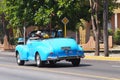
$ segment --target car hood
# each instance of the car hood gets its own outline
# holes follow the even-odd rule
[[[43,43],[48,44],[49,44],[49,49],[51,47],[55,53],[56,52],[63,50],[78,50],[78,46],[75,40],[70,38],[56,38],[52,39],[44,40]]]

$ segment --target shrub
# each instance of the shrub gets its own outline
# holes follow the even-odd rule
[[[108,35],[113,35],[113,33],[112,29],[108,29]]]
[[[114,34],[113,39],[115,44],[116,44],[120,45],[120,29],[118,29]]]
[[[9,42],[11,45],[16,45],[18,40],[18,38],[11,38],[10,37]]]

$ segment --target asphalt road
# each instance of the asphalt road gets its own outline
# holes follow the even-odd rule
[[[13,54],[13,52],[0,52],[0,80],[32,80],[120,80],[120,62],[118,61],[106,61],[92,60],[88,60],[82,59],[81,64],[80,63],[79,67],[73,67],[71,63],[64,61],[62,61],[53,66],[47,64],[43,67],[37,68],[35,62],[25,62],[27,63],[23,66],[19,66],[16,64],[16,60]]]

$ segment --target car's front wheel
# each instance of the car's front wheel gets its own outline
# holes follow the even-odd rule
[[[39,54],[37,54],[36,57],[36,63],[37,67],[39,67],[43,65],[43,63],[42,62]]]
[[[20,57],[19,52],[16,56],[16,60],[18,65],[24,65],[25,61],[20,59]]]
[[[71,61],[73,66],[79,66],[81,59],[79,58],[77,59],[72,59]]]

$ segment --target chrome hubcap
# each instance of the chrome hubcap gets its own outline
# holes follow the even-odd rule
[[[40,59],[38,55],[37,56],[37,65],[41,64],[40,63]]]

